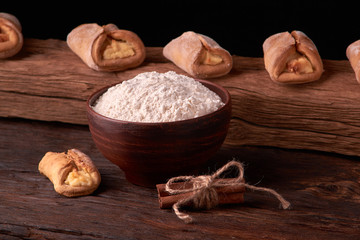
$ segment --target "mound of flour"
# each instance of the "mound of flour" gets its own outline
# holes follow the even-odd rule
[[[220,97],[200,83],[192,78],[170,71],[165,73],[151,72],[141,73],[132,79],[125,81],[110,88],[102,95],[99,98],[93,107],[96,112],[107,117],[120,120],[136,122],[169,122],[195,118],[215,111],[224,105]]]

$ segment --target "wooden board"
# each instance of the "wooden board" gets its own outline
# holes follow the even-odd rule
[[[138,187],[127,182],[123,173],[119,168],[103,157],[97,149],[86,126],[25,120],[17,120],[0,118],[0,239],[176,239],[279,239],[306,239],[349,240],[358,239],[360,235],[360,169],[359,158],[325,154],[317,152],[301,151],[267,148],[241,147],[234,149],[222,148],[209,163],[204,174],[213,172],[227,162],[235,158],[245,164],[245,179],[247,183],[274,189],[293,205],[291,210],[278,209],[279,203],[271,194],[249,191],[245,192],[245,200],[243,204],[219,206],[209,210],[196,211],[187,211],[195,220],[195,224],[185,224],[179,220],[171,209],[159,209],[156,189]],[[61,196],[54,191],[52,183],[38,172],[38,163],[47,151],[56,151],[61,152],[75,147],[90,155],[102,175],[102,181],[98,189],[90,196],[71,198]]]
[[[342,61],[324,60],[325,71],[321,79],[313,83],[293,86],[280,85],[271,81],[264,68],[263,59],[234,56],[234,68],[228,75],[211,80],[229,89],[233,100],[233,116],[228,136],[225,142],[225,146],[236,147],[245,145],[260,146],[267,146],[298,149],[308,149],[360,156],[360,107],[358,103],[360,98],[360,85],[356,82],[354,73],[348,61]],[[162,56],[162,47],[147,47],[147,59],[140,67],[122,72],[110,73],[97,72],[90,69],[69,49],[64,41],[51,39],[47,40],[26,39],[24,47],[20,54],[10,59],[0,61],[0,116],[7,117],[14,117],[81,124],[87,124],[85,108],[85,101],[90,94],[101,87],[131,78],[142,72],[149,71],[165,72],[171,70],[181,73],[186,74]]]

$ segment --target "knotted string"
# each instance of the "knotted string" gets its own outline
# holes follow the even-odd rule
[[[195,177],[191,176],[180,176],[171,178],[166,184],[165,190],[171,194],[178,194],[190,192],[194,192],[194,194],[184,199],[180,200],[173,205],[173,209],[176,215],[186,223],[191,223],[193,220],[190,215],[180,211],[180,207],[190,204],[196,209],[209,209],[218,205],[218,196],[215,187],[236,186],[242,186],[255,191],[261,191],[270,193],[276,197],[280,202],[282,208],[287,210],[290,206],[290,203],[274,190],[269,188],[259,187],[247,184],[243,181],[244,175],[244,169],[241,163],[234,160],[228,163],[211,175],[203,175]],[[219,178],[221,174],[231,167],[236,167],[238,170],[238,176],[231,180],[223,181]],[[188,182],[192,183],[192,188],[184,189],[172,189],[171,184],[177,182]],[[218,179],[217,182],[213,180]]]

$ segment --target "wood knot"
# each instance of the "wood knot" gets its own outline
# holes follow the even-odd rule
[[[323,196],[329,198],[342,198],[351,199],[355,200],[360,201],[360,184],[359,182],[351,181],[339,181],[337,182],[325,182],[319,183],[315,186],[310,187],[305,189],[307,190],[305,191],[310,191],[318,195]]]

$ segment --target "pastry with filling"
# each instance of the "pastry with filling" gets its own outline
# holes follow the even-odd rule
[[[76,149],[72,149],[61,153],[53,152],[47,152],[41,160],[38,167],[40,173],[46,176],[53,183],[55,191],[60,194],[69,197],[88,195],[94,192],[99,186],[101,179],[100,174],[90,158],[84,153]]]
[[[219,46],[219,44],[209,37],[190,31],[188,31],[168,43],[163,50],[163,55],[180,68],[192,76],[198,78],[210,78],[219,77],[228,74],[232,68],[233,64],[233,59],[228,51]]]
[[[346,55],[355,73],[356,80],[360,83],[360,40],[357,40],[348,46],[346,50]]]
[[[0,13],[0,59],[8,58],[13,56],[18,53],[21,49],[23,45],[23,41],[22,28],[20,23],[18,19],[13,15],[6,13]]]
[[[322,60],[315,45],[310,38],[308,38],[302,31],[292,31],[291,33],[287,32],[283,32],[275,34],[266,39],[263,44],[264,59],[265,67],[273,81],[281,83],[294,84],[305,83],[319,80],[324,70]]]
[[[142,41],[138,36],[138,35],[131,31],[118,29],[116,25],[112,24],[108,24],[104,26],[100,26],[94,22],[89,24],[83,24],[77,27],[70,32],[67,37],[67,43],[71,50],[81,58],[85,64],[86,64],[91,68],[98,71],[121,71],[139,66],[144,60],[146,55],[145,51],[145,47]]]

